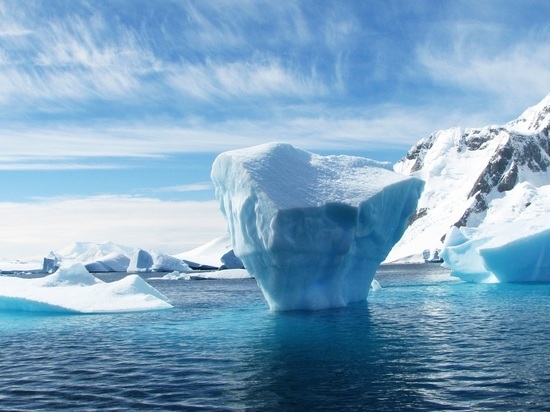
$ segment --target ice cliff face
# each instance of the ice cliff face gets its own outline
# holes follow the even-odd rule
[[[415,213],[405,234],[388,257],[388,261],[398,260],[410,256],[419,256],[424,249],[440,248],[449,227],[478,227],[488,218],[493,220],[495,215],[507,219],[498,211],[499,203],[494,201],[507,197],[517,199],[514,209],[525,209],[528,205],[520,195],[514,194],[521,183],[527,182],[536,188],[550,184],[550,94],[538,104],[528,109],[517,119],[503,126],[489,126],[478,129],[452,129],[439,131],[420,141],[393,167],[396,172],[425,179],[426,186]]]
[[[420,180],[403,176],[386,169],[382,164],[366,159],[347,156],[320,156],[283,144],[275,143],[220,154],[212,166],[212,177],[221,209],[226,219],[235,253],[258,282],[271,309],[276,310],[316,309],[346,306],[349,302],[365,301],[377,267],[403,233],[409,216],[415,209],[423,184]]]

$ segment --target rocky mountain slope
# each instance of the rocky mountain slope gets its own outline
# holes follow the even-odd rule
[[[403,159],[394,165],[394,170],[400,173],[421,178],[426,182],[425,189],[407,230],[386,261],[422,261],[422,252],[427,249],[434,250],[440,248],[445,235],[451,226],[464,227],[477,227],[487,219],[514,219],[530,206],[533,196],[537,196],[537,188],[550,184],[550,94],[538,104],[526,110],[521,116],[505,125],[465,129],[455,128],[436,132],[414,145]],[[504,204],[508,205],[506,212],[498,209]],[[508,197],[506,202],[498,201]]]

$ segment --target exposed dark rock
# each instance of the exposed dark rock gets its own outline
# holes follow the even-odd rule
[[[481,149],[485,147],[486,143],[492,139],[494,135],[491,133],[482,134],[480,130],[477,129],[469,134],[464,134],[464,139],[466,146],[469,151],[473,151]]]
[[[502,192],[511,190],[516,184],[518,180],[518,168],[515,162],[513,162],[511,167],[502,177],[497,187],[498,192]]]
[[[427,215],[429,209],[427,208],[420,208],[415,211],[415,212],[409,219],[407,225],[408,226],[412,225],[414,222],[415,221]]]
[[[411,169],[411,173],[421,169],[423,167],[423,163],[424,157],[427,151],[433,146],[433,142],[436,136],[432,134],[429,138],[421,140],[421,141],[410,149],[405,157],[408,160],[415,160],[415,162]]]
[[[509,139],[504,145],[499,148],[491,158],[489,162],[476,181],[469,194],[468,195],[468,199],[478,193],[485,195],[489,193],[498,183],[507,169],[514,153],[514,149],[511,145]]]

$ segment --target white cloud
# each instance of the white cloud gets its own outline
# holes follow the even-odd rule
[[[51,250],[56,250],[76,241],[104,242],[109,241],[125,245],[159,250],[174,254],[189,250],[226,233],[226,227],[217,202],[163,201],[150,198],[139,198],[128,196],[97,196],[78,198],[64,198],[45,200],[33,203],[14,203],[0,202],[0,250],[4,258],[16,258],[45,255]]]
[[[302,98],[308,98],[312,96],[318,96],[327,93],[328,87],[316,78],[313,70],[307,75],[298,72],[294,72],[285,67],[277,60],[258,62],[237,61],[232,63],[215,63],[210,61],[205,64],[191,64],[180,67],[175,67],[173,72],[168,77],[168,82],[177,89],[193,97],[208,100],[230,99],[252,96],[263,97],[292,96]]]
[[[95,14],[85,20],[77,16],[71,16],[60,19],[44,20],[33,32],[20,28],[15,22],[3,32],[12,34],[1,36],[2,27],[0,25],[0,44],[3,48],[0,70],[0,102],[21,104],[41,101],[41,111],[45,102],[60,102],[68,108],[77,100],[96,99],[117,99],[142,93],[144,89],[142,77],[160,70],[162,65],[154,56],[149,48],[144,47],[131,29],[119,25],[109,26],[100,14]],[[14,34],[25,35],[25,39],[12,39]],[[34,22],[24,20],[21,24],[29,24],[35,26]]]
[[[522,109],[534,104],[550,91],[550,67],[547,63],[550,59],[550,26],[536,32],[525,35],[510,42],[503,40],[501,32],[505,29],[498,25],[481,23],[475,24],[466,24],[462,23],[448,28],[449,33],[441,39],[432,39],[417,49],[417,57],[421,66],[433,80],[442,85],[450,85],[460,90],[481,95],[487,95],[499,100],[500,109],[514,110],[519,113]],[[445,41],[445,47],[441,46],[440,41]]]
[[[181,17],[187,24],[174,24],[173,16],[168,16],[159,27],[149,28],[150,20],[140,20],[141,24],[123,23],[124,20],[107,15],[104,8],[85,5],[86,13],[71,13],[59,12],[40,17],[40,24],[35,23],[36,15],[22,12],[16,7],[4,16],[9,22],[0,27],[0,102],[13,111],[13,102],[19,110],[50,112],[59,109],[69,111],[83,108],[75,105],[98,100],[127,104],[148,104],[153,100],[179,102],[190,98],[199,98],[208,102],[245,97],[293,97],[306,98],[326,94],[332,87],[318,78],[315,67],[302,61],[295,52],[281,56],[281,47],[305,47],[314,40],[309,21],[303,16],[299,6],[291,5],[280,6],[269,3],[270,2],[179,4]],[[264,19],[270,28],[264,32],[261,27]],[[13,40],[16,34],[24,40]],[[31,32],[25,26],[37,28]]]
[[[109,164],[89,164],[67,163],[57,163],[53,162],[45,163],[11,163],[12,159],[9,159],[8,162],[4,163],[0,155],[0,171],[35,171],[58,170],[64,170],[68,171],[73,170],[106,170],[121,169],[126,167],[121,165]]]
[[[184,37],[192,48],[210,53],[219,52],[252,51],[259,42],[268,47],[302,45],[308,44],[315,40],[314,32],[317,27],[311,25],[309,19],[305,16],[299,3],[250,0],[234,1],[220,1],[211,2],[188,2],[179,4],[188,22],[188,29],[183,32]]]
[[[306,106],[290,107],[269,119],[251,120],[229,120],[216,123],[201,119],[194,119],[187,123],[158,126],[142,123],[110,126],[101,125],[91,128],[66,126],[55,129],[40,128],[26,129],[22,126],[16,129],[0,129],[0,143],[2,150],[0,157],[0,169],[8,170],[37,169],[50,169],[107,168],[117,164],[117,158],[160,157],[181,153],[206,152],[213,153],[275,141],[284,141],[310,150],[323,149],[335,150],[350,149],[365,150],[384,147],[403,148],[404,153],[414,143],[436,130],[458,126],[467,127],[483,126],[502,119],[490,111],[479,111],[472,114],[465,111],[453,111],[446,107],[418,107],[413,110],[405,106],[389,105],[382,107],[348,110],[344,109],[328,111],[324,107]],[[526,107],[517,112],[518,116]],[[512,117],[503,120],[511,121]],[[84,163],[83,159],[91,160]]]

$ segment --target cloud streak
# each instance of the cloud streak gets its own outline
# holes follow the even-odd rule
[[[525,22],[519,19],[520,10],[515,16],[512,11],[492,10],[483,10],[492,17],[492,21],[487,21],[481,16],[462,21],[450,22],[436,28],[423,43],[419,43],[415,51],[420,69],[432,80],[442,86],[453,88],[458,99],[461,95],[472,93],[499,101],[500,110],[517,110],[536,103],[550,91],[550,68],[546,62],[550,61],[550,24],[539,26],[525,26]]]
[[[223,128],[240,122],[253,124],[255,130],[265,127],[257,139],[262,142],[271,129],[281,130],[280,124],[331,123],[327,129],[340,131],[335,135],[356,135],[357,125],[374,126],[378,137],[396,136],[396,145],[404,140],[390,122],[404,118],[403,114],[382,113],[376,117],[389,122],[384,131],[368,112],[381,111],[390,106],[409,111],[413,124],[426,123],[425,112],[433,110],[432,125],[410,139],[409,144],[441,125],[440,119],[480,117],[471,101],[489,101],[494,103],[513,93],[517,98],[505,111],[513,114],[545,95],[550,88],[548,70],[544,63],[549,59],[549,24],[530,30],[509,29],[510,12],[501,11],[492,6],[463,2],[444,2],[434,11],[426,1],[413,6],[404,1],[400,7],[345,3],[312,8],[305,2],[281,5],[271,2],[168,2],[161,11],[154,3],[139,1],[140,13],[131,12],[124,1],[107,9],[93,3],[51,2],[47,12],[39,2],[22,9],[16,1],[4,0],[0,14],[0,129],[7,131],[17,121],[33,135],[32,125],[45,129],[45,135],[57,127],[68,130],[67,122],[92,129],[78,131],[83,147],[89,148],[85,138],[93,136],[101,147],[105,139],[99,135],[106,122],[112,123],[110,137],[122,140],[112,146],[126,149],[132,140],[117,125],[151,131],[156,127],[182,131],[185,141],[177,146],[192,146],[193,136],[213,136],[212,147],[218,147],[218,136],[247,135],[246,131],[222,132]],[[445,114],[440,110],[451,90],[460,113]],[[202,129],[192,126],[193,119],[199,119]],[[468,14],[469,9],[481,14],[477,19]],[[367,145],[374,132],[365,131]],[[51,135],[42,139],[55,146]],[[251,140],[240,137],[237,146]],[[330,126],[351,126],[348,131]],[[437,93],[427,84],[436,84]],[[293,138],[297,134],[282,130]],[[400,27],[389,24],[397,20]]]
[[[189,184],[183,185],[173,186],[156,189],[156,191],[163,192],[185,192],[208,191],[214,189],[212,182],[200,182],[198,183]]]
[[[187,3],[178,13],[190,21],[189,27],[172,32],[173,27],[161,25],[161,32],[149,22],[141,21],[142,28],[123,23],[119,15],[107,16],[103,10],[88,5],[84,18],[77,13],[61,12],[50,17],[29,13],[30,18],[22,14],[4,12],[5,17],[12,21],[0,28],[0,44],[4,50],[0,67],[0,103],[9,104],[17,101],[18,106],[40,103],[40,110],[55,112],[59,103],[64,111],[72,112],[75,103],[84,104],[98,100],[128,104],[139,102],[148,105],[168,100],[179,102],[187,98],[211,100],[257,96],[313,96],[325,93],[328,86],[316,76],[311,67],[294,58],[283,64],[275,50],[249,50],[250,35],[221,12],[231,11],[232,16],[238,7],[214,7],[210,4],[198,12],[196,6]],[[249,25],[260,16],[257,6],[238,17]],[[225,52],[212,59],[205,52],[223,47]],[[167,37],[164,44],[159,45],[158,37],[162,34]],[[38,27],[32,19],[45,19]],[[188,40],[177,44],[179,35]],[[308,31],[291,27],[292,31]],[[278,15],[283,9],[275,7]],[[37,27],[34,31],[24,27]],[[211,19],[219,15],[220,20]]]
[[[46,169],[49,163],[52,169],[73,168],[107,168],[116,164],[113,159],[160,157],[181,153],[218,152],[275,141],[285,141],[310,150],[335,150],[352,149],[365,151],[385,147],[400,147],[405,151],[420,138],[440,128],[461,125],[472,126],[486,124],[487,113],[480,113],[467,117],[460,113],[447,112],[446,108],[435,110],[430,107],[412,112],[405,107],[389,106],[375,111],[367,108],[355,111],[341,110],[314,116],[315,108],[298,107],[289,107],[289,114],[283,113],[272,119],[248,120],[232,120],[216,123],[212,123],[199,119],[180,125],[159,126],[137,123],[133,125],[97,127],[93,129],[71,126],[51,130],[45,129],[16,130],[0,129],[0,139],[3,149],[0,159],[0,169]]]

